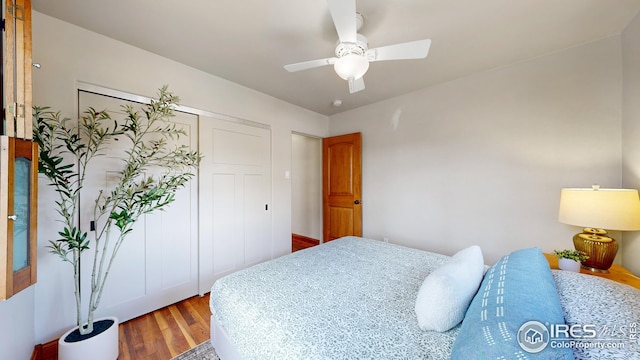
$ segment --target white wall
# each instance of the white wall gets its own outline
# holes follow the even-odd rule
[[[545,251],[573,247],[571,237],[581,229],[561,224],[557,220],[560,190],[564,187],[586,187],[596,182],[605,187],[619,187],[621,183],[621,66],[619,37],[612,37],[507,67],[477,74],[332,116],[330,124],[331,135],[361,131],[363,138],[363,216],[364,236],[375,238],[388,237],[392,242],[449,254],[469,245],[478,244],[482,247],[486,262],[491,263],[507,252],[521,247],[540,246]]]
[[[5,301],[0,303],[0,359],[29,359],[36,343],[34,339],[34,289],[31,287],[17,294]]]
[[[364,236],[376,238],[388,237],[394,242],[450,254],[469,244],[480,243],[489,264],[507,251],[526,246],[540,245],[545,251],[571,246],[571,236],[580,229],[556,222],[560,188],[600,183],[604,188],[621,186],[621,135],[624,130],[624,186],[640,188],[640,165],[635,160],[640,153],[637,100],[640,77],[638,70],[640,20],[636,19],[623,34],[624,66],[624,129],[620,121],[622,115],[620,38],[614,37],[510,66],[453,81],[331,117],[331,135],[359,131],[363,133],[363,184]],[[216,77],[34,12],[33,16],[34,60],[44,67],[34,72],[34,100],[37,105],[50,105],[71,116],[75,115],[77,80],[151,97],[165,82],[189,106],[272,125],[273,169],[274,238],[279,242],[275,251],[279,255],[290,251],[291,211],[291,183],[282,175],[291,168],[291,131],[321,136],[328,135],[327,118]],[[0,304],[0,359],[28,359],[34,344],[53,339],[73,323],[69,270],[48,254],[45,247],[54,219],[41,201],[39,240],[39,284]],[[628,232],[624,241],[624,266],[638,270],[634,255],[640,255],[640,239]],[[42,197],[50,196],[44,188]]]
[[[323,235],[322,228],[323,224],[322,219],[322,139],[295,134],[292,134],[292,170],[291,174],[292,190],[292,232],[296,234],[306,236],[314,239],[321,240]]]
[[[274,254],[281,255],[291,251],[291,182],[284,178],[284,172],[291,169],[291,132],[299,132],[322,137],[328,135],[328,119],[324,116],[292,105],[266,95],[147,52],[96,34],[39,13],[33,12],[33,61],[42,64],[42,68],[34,71],[34,104],[51,106],[70,116],[76,116],[77,100],[77,82],[81,81],[140,95],[153,96],[162,84],[169,84],[171,90],[181,97],[183,105],[270,125],[272,136],[272,189]],[[33,350],[33,344],[48,341],[57,337],[74,323],[74,305],[72,301],[71,273],[69,268],[47,252],[47,241],[52,238],[55,214],[45,204],[53,198],[47,186],[41,186],[40,203],[38,282],[34,290],[29,290],[22,301],[0,303],[0,315],[11,314],[12,319],[26,320],[32,334],[22,334]],[[21,359],[30,357],[20,342],[5,343],[10,337],[1,337],[0,358]],[[12,332],[13,321],[4,321],[0,321],[0,334]]]
[[[623,187],[636,189],[640,189],[640,15],[638,15],[625,30],[622,35],[623,92],[622,123],[622,154],[623,176]],[[622,246],[622,264],[636,275],[640,275],[640,232],[624,232]]]

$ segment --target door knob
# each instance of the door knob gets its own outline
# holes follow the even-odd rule
[[[360,201],[359,200],[355,200],[354,203],[356,205],[360,204]]]
[[[17,221],[18,217],[18,215],[14,214],[13,215],[9,215],[8,218],[9,219],[15,221]]]

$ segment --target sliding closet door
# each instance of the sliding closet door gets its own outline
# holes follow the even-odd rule
[[[201,294],[209,291],[215,279],[248,266],[270,259],[272,254],[271,207],[271,184],[270,130],[235,122],[200,116],[200,150],[204,158],[200,165],[200,283],[199,290]]]
[[[197,240],[197,208],[198,204],[197,185],[197,176],[182,189],[176,193],[175,200],[165,211],[160,211],[140,219],[120,249],[111,271],[97,315],[115,315],[122,321],[135,317],[197,294]],[[93,203],[99,189],[112,185],[115,180],[129,142],[123,139],[111,144],[105,155],[94,159],[94,163],[89,171],[90,176],[82,193],[81,227],[88,230]],[[80,112],[89,107],[97,109],[117,110],[122,113],[121,106],[126,101],[110,97],[82,91],[78,94]],[[177,112],[172,122],[179,124],[188,135],[172,141],[180,145],[186,145],[193,149],[197,149],[197,115]],[[83,285],[87,286],[91,271],[89,258],[93,251],[89,251],[83,259],[82,268]],[[127,102],[137,107],[140,105],[131,102]],[[112,114],[117,120],[119,115]]]

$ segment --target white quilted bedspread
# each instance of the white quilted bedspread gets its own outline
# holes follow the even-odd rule
[[[349,237],[336,240],[237,272],[220,279],[214,284],[211,294],[211,311],[225,329],[244,359],[448,359],[458,328],[443,333],[422,331],[418,326],[414,309],[417,292],[427,274],[448,260],[447,256],[408,248],[373,240]]]

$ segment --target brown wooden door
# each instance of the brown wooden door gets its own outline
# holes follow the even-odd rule
[[[352,133],[323,139],[323,238],[325,242],[344,236],[362,236],[361,178],[361,133]]]

